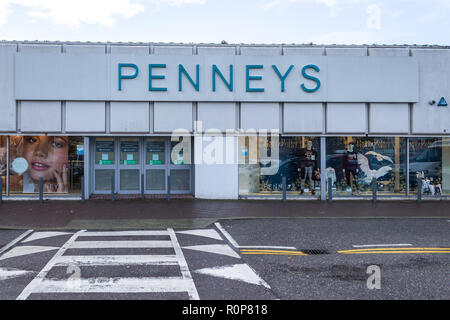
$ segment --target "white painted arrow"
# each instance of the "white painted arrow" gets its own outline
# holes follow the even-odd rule
[[[191,246],[183,247],[183,249],[186,249],[199,251],[229,256],[236,258],[240,258],[240,256],[233,250],[227,245],[221,244],[217,244],[213,245],[203,245]]]
[[[35,233],[23,241],[22,241],[23,243],[30,242],[35,240],[42,239],[46,238],[72,234],[73,233],[61,232],[35,232]]]
[[[27,271],[15,269],[7,268],[0,268],[0,281],[17,277],[29,274],[34,273],[33,271]]]
[[[27,255],[44,252],[59,249],[58,247],[40,246],[20,246],[12,249],[0,257],[0,260],[8,259],[9,258],[22,256]]]
[[[199,229],[197,230],[178,231],[175,233],[182,234],[186,234],[204,237],[206,237],[218,240],[222,240],[221,236],[213,229]]]
[[[264,280],[259,277],[253,269],[246,264],[237,264],[233,265],[229,265],[210,268],[206,268],[192,271],[198,273],[226,279],[242,281],[248,283],[257,285],[261,285],[269,289],[271,288]]]

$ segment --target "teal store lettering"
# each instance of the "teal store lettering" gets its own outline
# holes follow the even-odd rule
[[[251,93],[265,92],[262,80],[264,76],[264,65],[245,65],[245,91]],[[216,92],[218,86],[222,86],[230,92],[234,91],[234,66],[230,64],[228,72],[219,69],[214,63],[211,67],[211,91]],[[148,91],[155,92],[168,91],[167,87],[163,86],[163,82],[166,78],[165,72],[167,68],[167,64],[148,64]],[[301,77],[310,82],[307,86],[304,82],[299,84],[300,89],[307,93],[313,93],[319,90],[321,86],[321,82],[318,76],[321,69],[316,65],[311,64],[303,66],[300,70]],[[182,92],[184,88],[183,84],[188,82],[195,91],[199,92],[201,79],[200,76],[200,65],[196,63],[194,71],[188,71],[183,64],[178,64],[178,91]],[[125,80],[132,80],[138,78],[139,74],[139,68],[136,64],[130,63],[118,63],[118,90],[122,92]],[[277,78],[280,82],[280,92],[286,92],[286,81],[291,74],[295,66],[291,64],[286,70],[280,70],[277,65],[272,65],[272,71],[276,74]],[[311,83],[316,83],[312,87]]]

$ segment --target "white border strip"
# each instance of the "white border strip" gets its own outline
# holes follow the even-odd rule
[[[218,222],[214,224],[222,233],[225,237],[234,247],[238,249],[241,248],[248,248],[253,249],[251,248],[258,249],[281,249],[292,250],[296,250],[296,248],[295,247],[275,246],[240,246],[224,228]]]
[[[185,289],[188,293],[190,300],[200,300],[200,298],[196,287],[186,261],[183,253],[181,248],[179,244],[175,233],[172,228],[168,228],[167,230],[169,233],[178,262],[182,276],[185,285]]]
[[[0,255],[7,251],[8,250],[12,247],[17,243],[26,237],[33,232],[33,230],[29,230],[25,232],[0,249]]]
[[[239,248],[240,246],[238,244],[226,230],[217,222],[215,225],[222,233],[225,237],[235,248]]]
[[[406,246],[412,246],[412,244],[375,244],[373,245],[353,245],[351,246],[357,248],[374,247],[394,247],[399,246],[397,247]]]

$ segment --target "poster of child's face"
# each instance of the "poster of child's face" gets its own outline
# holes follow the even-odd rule
[[[13,173],[22,178],[21,184],[25,193],[38,191],[39,179],[42,178],[44,183],[44,192],[68,192],[68,162],[69,140],[67,136],[16,136],[11,139],[12,166],[11,166]]]
[[[6,176],[6,166],[7,161],[6,156],[7,158],[6,145],[6,136],[0,136],[0,176]]]

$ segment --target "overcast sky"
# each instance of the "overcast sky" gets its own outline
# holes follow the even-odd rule
[[[362,44],[429,44],[450,45],[450,0],[0,0],[0,40],[34,40],[147,42],[220,43],[223,39],[229,43],[269,43]]]

